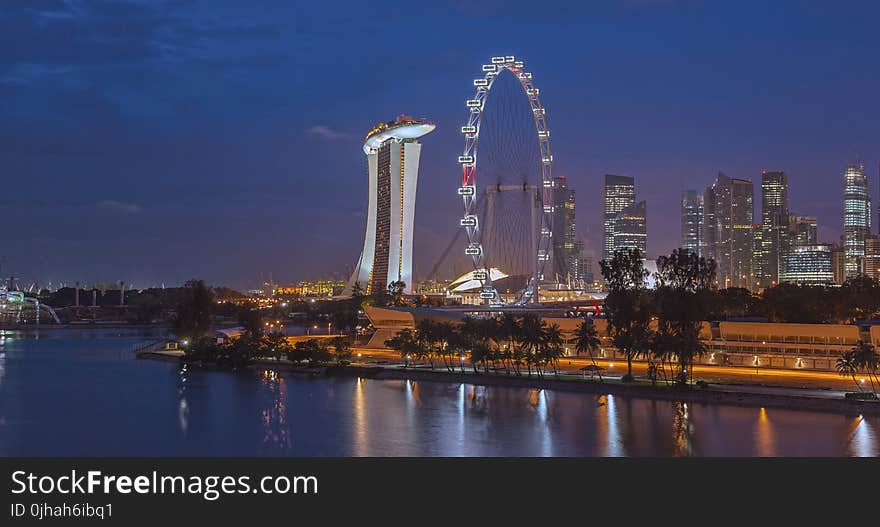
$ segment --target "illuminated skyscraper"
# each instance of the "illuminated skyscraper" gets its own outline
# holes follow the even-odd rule
[[[713,204],[704,203],[704,207],[711,212],[713,225],[707,225],[707,240],[713,241],[708,252],[717,261],[717,278],[720,288],[735,287],[752,288],[754,284],[753,267],[753,254],[755,242],[753,222],[754,215],[753,200],[753,184],[750,180],[732,179],[720,172],[715,183],[707,191],[705,195],[713,200]]]
[[[644,258],[646,254],[646,201],[640,201],[634,203],[617,213],[614,223],[613,228],[614,251],[638,249]]]
[[[871,206],[866,175],[862,165],[848,165],[845,172],[844,227],[844,267],[846,279],[857,276],[862,272],[863,260],[865,253],[865,238],[871,233]]]
[[[787,176],[785,172],[777,171],[763,171],[761,181],[761,199],[762,203],[761,218],[761,243],[760,252],[756,257],[756,285],[760,287],[770,287],[779,281],[779,269],[788,239],[789,221]]]
[[[876,235],[868,235],[865,240],[865,256],[863,260],[863,273],[870,278],[880,279],[880,236]]]
[[[363,250],[345,292],[350,292],[356,282],[368,293],[385,290],[390,283],[400,281],[405,283],[405,293],[410,293],[413,287],[412,264],[413,227],[415,202],[421,145],[417,139],[436,128],[433,123],[401,115],[394,121],[376,125],[366,135],[363,149],[367,157],[369,181],[369,194],[366,230]]]
[[[553,253],[554,264],[553,269],[556,279],[560,282],[582,281],[584,272],[581,268],[581,262],[583,250],[583,244],[576,239],[576,218],[575,191],[569,188],[565,177],[555,177],[554,182],[553,196],[554,204],[554,217],[552,231]]]
[[[791,246],[806,245],[812,245],[818,243],[818,239],[817,220],[815,216],[804,216],[793,214],[789,214],[789,241]]]
[[[612,175],[606,175],[604,179],[603,198],[604,227],[603,232],[603,260],[610,260],[615,250],[614,228],[617,214],[634,203],[635,197],[634,179],[628,176]]]
[[[700,256],[704,255],[705,240],[704,229],[704,196],[699,194],[694,190],[687,190],[682,193],[681,208],[681,248],[691,251]]]

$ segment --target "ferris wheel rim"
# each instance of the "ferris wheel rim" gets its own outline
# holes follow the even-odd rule
[[[540,196],[542,209],[538,235],[537,254],[532,255],[535,264],[526,285],[512,304],[522,304],[538,300],[538,285],[543,276],[550,255],[553,206],[552,152],[550,142],[550,133],[546,118],[546,112],[540,98],[540,90],[534,86],[531,73],[525,70],[525,64],[512,56],[491,57],[490,63],[482,66],[483,77],[473,81],[476,92],[474,97],[465,101],[468,112],[467,124],[461,128],[465,141],[463,152],[459,159],[462,169],[462,179],[458,194],[463,198],[464,216],[461,220],[461,226],[465,228],[468,238],[468,246],[464,252],[473,259],[475,276],[481,283],[480,297],[487,303],[503,304],[500,295],[491,282],[491,269],[487,266],[482,246],[481,232],[478,220],[476,169],[478,165],[478,145],[484,107],[495,81],[505,71],[511,73],[522,88],[530,107],[540,154],[541,185],[536,194]]]

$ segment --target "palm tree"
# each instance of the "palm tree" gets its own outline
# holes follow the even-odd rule
[[[405,367],[408,367],[414,351],[417,349],[417,338],[411,329],[408,328],[401,331],[391,338],[385,341],[386,346],[398,352],[401,358],[405,360]]]
[[[866,372],[870,381],[872,389],[872,393],[876,393],[876,388],[875,379],[877,375],[878,363],[880,363],[880,358],[873,345],[868,342],[860,340],[852,350],[854,366],[858,369]]]
[[[595,372],[599,371],[593,352],[599,349],[601,342],[598,336],[598,333],[594,323],[585,319],[578,326],[576,333],[575,349],[577,354],[588,353],[590,357],[592,365],[596,368]],[[601,382],[601,373],[599,373],[599,378]]]
[[[435,368],[435,358],[436,346],[438,342],[437,324],[433,321],[429,319],[420,319],[416,326],[416,335],[420,346],[418,351],[428,359],[432,370]]]
[[[541,320],[536,314],[528,314],[520,317],[520,325],[519,340],[522,351],[525,352],[525,361],[527,365],[529,377],[531,374],[531,368],[534,363],[536,370],[539,376],[543,376],[539,368],[538,356],[544,343],[544,335],[546,323]]]
[[[542,365],[544,360],[548,361],[552,364],[554,371],[554,375],[558,378],[558,365],[559,357],[563,356],[564,352],[562,332],[557,324],[551,324],[543,329],[542,341],[542,351],[541,355],[542,361]]]
[[[844,353],[838,360],[836,364],[836,370],[841,376],[845,376],[849,375],[858,388],[861,393],[862,389],[860,385],[856,380],[855,376],[858,371],[855,360],[855,354],[853,350]]]
[[[513,361],[515,344],[519,334],[519,320],[513,315],[509,313],[504,313],[498,321],[498,336],[499,340],[506,341],[506,349],[500,352],[502,363],[505,367],[506,373],[509,374]]]

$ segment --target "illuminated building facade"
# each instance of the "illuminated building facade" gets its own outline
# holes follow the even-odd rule
[[[707,239],[713,243],[707,248],[710,256],[716,260],[717,268],[717,278],[720,288],[739,287],[751,289],[754,285],[753,256],[755,242],[753,220],[754,216],[753,197],[753,184],[750,180],[732,179],[719,172],[714,185],[707,190],[705,196],[712,199],[711,205],[703,203],[711,213],[712,224],[707,224]]]
[[[848,165],[845,171],[844,226],[844,268],[846,278],[851,278],[859,275],[862,271],[865,254],[865,240],[871,230],[871,206],[866,175],[862,165]]]
[[[569,188],[565,177],[555,177],[554,181],[553,198],[554,202],[553,211],[554,216],[552,230],[553,256],[554,262],[553,271],[557,282],[578,282],[584,279],[584,273],[582,266],[583,243],[577,240],[576,227],[576,216],[575,191]]]
[[[615,243],[614,230],[617,214],[635,202],[635,193],[634,178],[628,176],[614,175],[605,175],[604,179],[603,196],[603,260],[611,260],[615,250]]]
[[[868,235],[865,240],[865,256],[863,260],[863,274],[874,279],[880,279],[880,236],[874,235]]]
[[[801,245],[793,246],[784,254],[784,262],[779,277],[780,282],[794,283],[802,285],[829,285],[834,283],[833,252],[831,246],[826,244],[817,244],[813,245]]]
[[[817,220],[815,216],[803,216],[794,214],[790,214],[789,219],[789,241],[792,246],[805,245],[813,245],[818,243],[818,237]]]
[[[756,287],[771,287],[779,281],[780,267],[787,244],[789,227],[788,194],[787,176],[785,172],[777,171],[763,171],[761,179],[761,244],[759,254],[755,255],[756,265]]]
[[[377,125],[366,134],[363,148],[367,158],[369,182],[369,195],[366,230],[362,252],[345,292],[349,294],[357,283],[367,294],[386,289],[391,282],[405,282],[404,293],[411,294],[413,286],[412,263],[413,229],[418,171],[421,147],[417,139],[436,128],[433,123],[401,115],[394,121]]]
[[[697,254],[699,256],[704,256],[705,237],[704,232],[704,196],[699,194],[694,190],[687,190],[682,193],[681,208],[681,248]]]
[[[644,258],[646,254],[646,201],[640,201],[630,205],[617,213],[614,221],[613,228],[614,251],[638,249]]]

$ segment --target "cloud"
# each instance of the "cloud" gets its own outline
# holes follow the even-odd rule
[[[102,209],[118,213],[132,215],[140,213],[142,211],[142,207],[138,204],[121,202],[114,200],[103,200],[97,206]]]
[[[317,125],[308,129],[307,132],[310,137],[317,138],[329,141],[333,141],[344,140],[350,138],[350,134],[337,131],[325,125]]]

